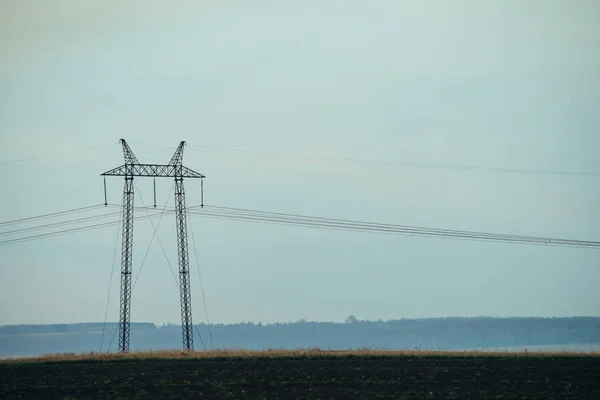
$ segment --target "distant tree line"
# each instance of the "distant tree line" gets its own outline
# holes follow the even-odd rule
[[[211,325],[211,332],[217,347],[259,348],[314,347],[337,349],[368,347],[375,349],[452,349],[554,345],[573,343],[600,343],[600,318],[594,317],[568,318],[479,318],[448,318],[412,319],[381,321],[359,321],[351,317],[344,323],[306,322],[264,324],[245,323],[230,325]],[[208,337],[208,327],[202,324],[198,326],[200,334],[204,337]]]
[[[451,349],[497,348],[550,345],[600,343],[600,317],[550,318],[492,318],[488,317],[412,319],[381,321],[361,321],[349,316],[345,323],[299,321],[295,322],[266,324],[249,322],[234,324],[211,324],[210,328],[215,348],[245,348],[249,349],[317,347],[327,349],[342,349],[367,347],[376,349]],[[132,323],[132,348],[140,339],[139,345],[161,348],[180,348],[180,326],[172,324],[157,326],[151,323]],[[32,325],[0,326],[0,338],[23,334],[78,333],[83,343],[91,334],[98,336],[103,328],[103,323]],[[209,327],[205,324],[197,324],[197,330],[203,339],[196,338],[196,348],[209,347]],[[108,335],[116,330],[117,323],[107,323],[104,329]]]
[[[5,334],[31,334],[54,333],[84,333],[97,331],[101,331],[102,329],[113,330],[119,325],[113,322],[105,324],[101,322],[99,323],[84,323],[62,324],[34,324],[8,325],[0,326],[0,335]],[[156,329],[156,325],[152,323],[131,323],[130,328],[132,330],[143,330]]]

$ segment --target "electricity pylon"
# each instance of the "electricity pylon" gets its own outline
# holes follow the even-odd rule
[[[205,178],[205,176],[182,165],[185,141],[181,142],[168,164],[164,165],[154,164],[140,164],[136,157],[124,139],[120,139],[124,154],[125,164],[101,174],[106,180],[106,176],[124,176],[125,180],[122,209],[123,221],[121,263],[120,311],[119,324],[119,351],[128,353],[130,338],[131,287],[133,236],[134,188],[133,177],[173,177],[175,181],[175,203],[177,235],[181,311],[183,346],[184,350],[193,350],[193,331],[190,284],[187,229],[186,206],[183,178]],[[107,205],[106,196],[106,182],[105,186],[105,205]]]

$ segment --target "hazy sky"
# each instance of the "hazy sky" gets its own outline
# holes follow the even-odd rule
[[[206,175],[206,204],[444,228],[600,240],[600,176],[525,174],[381,166],[237,154],[232,149],[405,162],[507,168],[600,172],[600,77],[600,7],[598,1],[355,1],[107,1],[0,1],[0,222],[103,203],[102,172],[123,163],[118,138],[126,138],[141,162],[166,163],[181,139],[188,142],[183,163]],[[211,320],[217,322],[319,320],[343,321],[350,313],[361,319],[445,316],[551,316],[600,315],[600,252],[594,250],[458,241],[331,231],[194,218],[193,225]],[[103,321],[118,227],[103,229],[0,247],[0,324]],[[133,294],[132,321],[180,322],[178,290],[159,245],[155,240]],[[149,222],[135,224],[134,269],[136,276],[153,232]],[[158,233],[172,265],[177,266],[173,215],[162,219]],[[204,321],[195,258],[191,255],[194,321]],[[117,258],[108,317],[118,319],[119,262]],[[109,202],[121,204],[122,178],[108,179]],[[135,179],[146,204],[152,203],[152,181]],[[199,204],[199,181],[187,182],[188,205]],[[173,181],[158,183],[158,202],[163,205]],[[224,152],[210,151],[199,146],[229,149]],[[90,151],[69,151],[103,145]]]

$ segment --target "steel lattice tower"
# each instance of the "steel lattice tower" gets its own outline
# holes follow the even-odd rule
[[[131,295],[134,201],[134,177],[173,177],[175,181],[175,202],[178,254],[183,346],[184,350],[193,350],[193,325],[192,320],[187,228],[187,217],[183,178],[198,178],[203,179],[205,176],[182,165],[185,142],[181,142],[168,164],[163,165],[155,164],[141,164],[137,159],[124,139],[120,139],[126,164],[101,174],[103,176],[124,176],[125,180],[122,209],[123,221],[121,263],[120,309],[119,326],[119,352],[129,352],[130,331]],[[107,204],[105,191],[105,206]]]

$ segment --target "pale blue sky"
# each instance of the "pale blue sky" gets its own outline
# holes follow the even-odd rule
[[[0,1],[0,221],[103,203],[101,173],[123,163],[118,138],[126,138],[141,162],[166,163],[180,140],[187,140],[184,164],[206,175],[206,200],[208,204],[444,228],[600,240],[600,177],[541,175],[392,167],[263,157],[204,151],[193,146],[406,162],[514,168],[600,172],[600,113],[600,53],[599,4],[595,1],[311,1],[299,2],[177,1],[102,1]],[[444,316],[549,316],[600,315],[600,253],[596,250],[480,243],[317,230],[205,219],[193,219],[211,320],[218,322],[248,321],[343,320],[351,313],[362,319]],[[0,324],[103,321],[117,227],[0,247]],[[133,295],[133,321],[179,322],[179,294],[158,243],[154,244]],[[138,270],[153,230],[147,221],[135,227],[134,272]],[[162,219],[159,235],[174,266],[176,261],[173,215]],[[192,281],[195,322],[204,319],[197,275]],[[118,319],[118,264],[113,283],[109,320]],[[122,179],[109,179],[109,202],[121,203]],[[107,147],[17,163],[12,161],[100,145]],[[199,182],[188,181],[188,205],[199,204]],[[152,202],[151,181],[137,180],[146,203]],[[163,203],[172,182],[159,182],[159,204]]]

